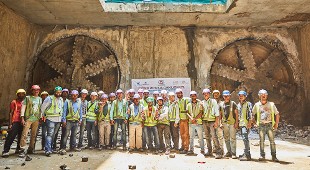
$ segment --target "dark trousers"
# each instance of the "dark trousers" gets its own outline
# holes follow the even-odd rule
[[[126,126],[127,126],[124,121],[124,119],[115,119],[114,122],[115,120],[114,129],[113,144],[115,147],[117,144],[117,131],[119,126],[121,127],[122,133],[121,140],[122,138],[122,143],[123,147],[126,147]]]
[[[43,150],[45,146],[45,142],[47,131],[46,122],[42,122],[41,125],[41,129],[42,127],[41,132],[41,139],[42,137],[41,144]]]
[[[88,143],[88,147],[94,147],[96,143],[96,141],[97,141],[95,132],[96,130],[95,126],[95,122],[87,121],[86,121],[87,137]]]
[[[174,126],[175,122],[173,121],[174,122],[170,122],[170,130],[172,138],[173,146],[174,149],[178,150],[179,148],[179,126],[176,127]]]
[[[23,129],[23,125],[19,122],[14,122],[12,125],[11,129],[8,133],[8,135],[5,142],[3,152],[9,152],[10,149],[13,142],[17,135],[17,147],[16,149],[17,151],[20,150],[20,142]]]
[[[53,137],[53,150],[56,150],[57,146],[57,140],[59,132],[60,126],[61,128],[61,137],[60,144],[60,148],[63,148],[62,143],[63,143],[62,141],[64,140],[66,128],[62,127],[61,123],[59,123],[55,125],[55,129]]]
[[[110,138],[110,147],[112,147],[113,143],[114,129],[114,125],[111,125],[111,129]]]

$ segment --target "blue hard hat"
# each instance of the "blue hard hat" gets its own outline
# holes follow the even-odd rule
[[[228,90],[224,90],[222,93],[223,96],[230,96],[231,95],[229,91]]]
[[[240,91],[239,91],[238,95],[242,95],[247,96],[247,95],[246,91],[242,91],[244,90]]]

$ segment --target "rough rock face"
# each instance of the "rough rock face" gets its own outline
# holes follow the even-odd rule
[[[303,90],[309,86],[308,80],[303,81],[304,77],[309,77],[306,71],[309,63],[306,57],[309,53],[305,46],[301,46],[299,41],[308,42],[310,37],[299,38],[286,29],[273,28],[241,29],[190,27],[134,27],[130,26],[124,27],[90,27],[39,26],[33,25],[4,6],[0,6],[1,35],[0,48],[0,74],[2,89],[0,93],[0,108],[2,117],[7,117],[9,101],[14,98],[16,89],[21,88],[27,88],[34,83],[39,83],[43,90],[50,90],[54,85],[58,84],[72,88],[86,87],[93,90],[101,88],[108,92],[119,88],[128,89],[131,85],[131,79],[137,78],[172,77],[190,77],[192,81],[192,88],[198,92],[207,87],[231,90],[235,96],[236,92],[241,89],[246,89],[250,94],[249,100],[256,103],[258,89],[264,88],[270,91],[270,99],[275,101],[284,119],[295,124],[301,124],[304,120],[306,113],[305,105],[309,102],[308,91]],[[308,29],[297,30],[293,33],[300,34],[307,34]],[[293,111],[295,116],[290,116]]]

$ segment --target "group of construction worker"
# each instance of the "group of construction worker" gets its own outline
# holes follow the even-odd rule
[[[10,117],[9,132],[6,139],[2,156],[8,158],[10,147],[17,136],[17,145],[15,153],[22,157],[35,151],[38,127],[42,127],[42,149],[48,157],[53,153],[66,154],[66,150],[75,151],[81,151],[81,149],[117,149],[120,143],[123,150],[143,152],[163,153],[168,155],[172,152],[177,152],[181,154],[194,155],[194,140],[197,134],[201,154],[207,157],[212,157],[215,153],[215,159],[226,157],[247,161],[251,160],[250,145],[248,136],[252,126],[258,127],[260,142],[260,161],[265,159],[264,145],[265,135],[269,137],[272,160],[277,162],[274,132],[278,126],[280,115],[274,103],[268,100],[268,92],[262,89],[258,93],[259,101],[253,105],[247,99],[247,91],[238,91],[239,102],[231,101],[231,93],[226,89],[222,93],[218,90],[203,89],[203,100],[196,99],[198,95],[196,91],[190,91],[189,98],[183,96],[183,90],[178,88],[173,93],[165,90],[155,91],[151,94],[148,90],[139,89],[137,94],[133,88],[125,92],[120,89],[108,95],[102,91],[96,92],[91,92],[88,100],[89,93],[85,88],[80,91],[64,89],[59,86],[55,87],[54,94],[48,94],[45,90],[41,94],[39,85],[32,85],[31,90],[31,95],[27,96],[24,88],[16,91],[17,98],[10,103]],[[237,156],[236,149],[236,138],[237,131],[241,132],[244,145],[244,153]],[[26,151],[26,140],[30,130],[30,143]],[[58,135],[61,130],[59,150],[56,150]],[[83,145],[86,141],[82,140],[86,129],[87,133],[87,146]],[[224,155],[224,140],[226,147],[226,152]],[[67,142],[70,135],[69,148]],[[127,145],[127,135],[129,145]],[[207,146],[205,150],[205,141]]]

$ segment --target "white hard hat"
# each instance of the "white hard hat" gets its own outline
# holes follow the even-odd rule
[[[203,94],[212,92],[209,90],[211,89],[206,88],[208,89],[203,89],[203,93],[202,91]]]
[[[214,94],[215,93],[219,93],[220,95],[220,91],[218,90],[213,90],[212,94],[213,93]]]
[[[127,92],[134,93],[135,93],[135,90],[133,89],[131,89]]]
[[[181,88],[177,88],[175,91],[175,93],[183,92]]]
[[[135,94],[133,97],[133,99],[140,99],[140,95],[139,94]]]
[[[100,95],[101,94],[106,94],[101,90],[97,93]]]
[[[153,94],[159,94],[159,92],[158,91],[154,91]]]
[[[98,96],[97,92],[92,92],[91,95],[94,96]]]
[[[165,90],[161,90],[161,94],[167,94],[167,91]]]
[[[144,90],[143,93],[149,93],[149,91],[148,90]]]
[[[260,95],[264,94],[268,95],[268,93],[265,89],[261,89],[260,91],[259,89],[258,95]]]
[[[158,97],[157,100],[158,101],[159,100],[163,100],[163,98],[162,97]]]
[[[138,92],[139,93],[143,93],[145,91],[143,89],[139,89]]]
[[[108,95],[104,94],[101,96],[101,99],[107,99],[108,97]]]
[[[118,93],[122,93],[124,92],[120,89],[119,89],[115,92]]]
[[[197,92],[196,91],[192,91],[191,90],[190,95],[197,95]]]
[[[88,91],[85,89],[83,89],[82,88],[81,93],[88,94]]]
[[[170,92],[169,91],[168,96],[175,96],[175,93],[174,92]]]

